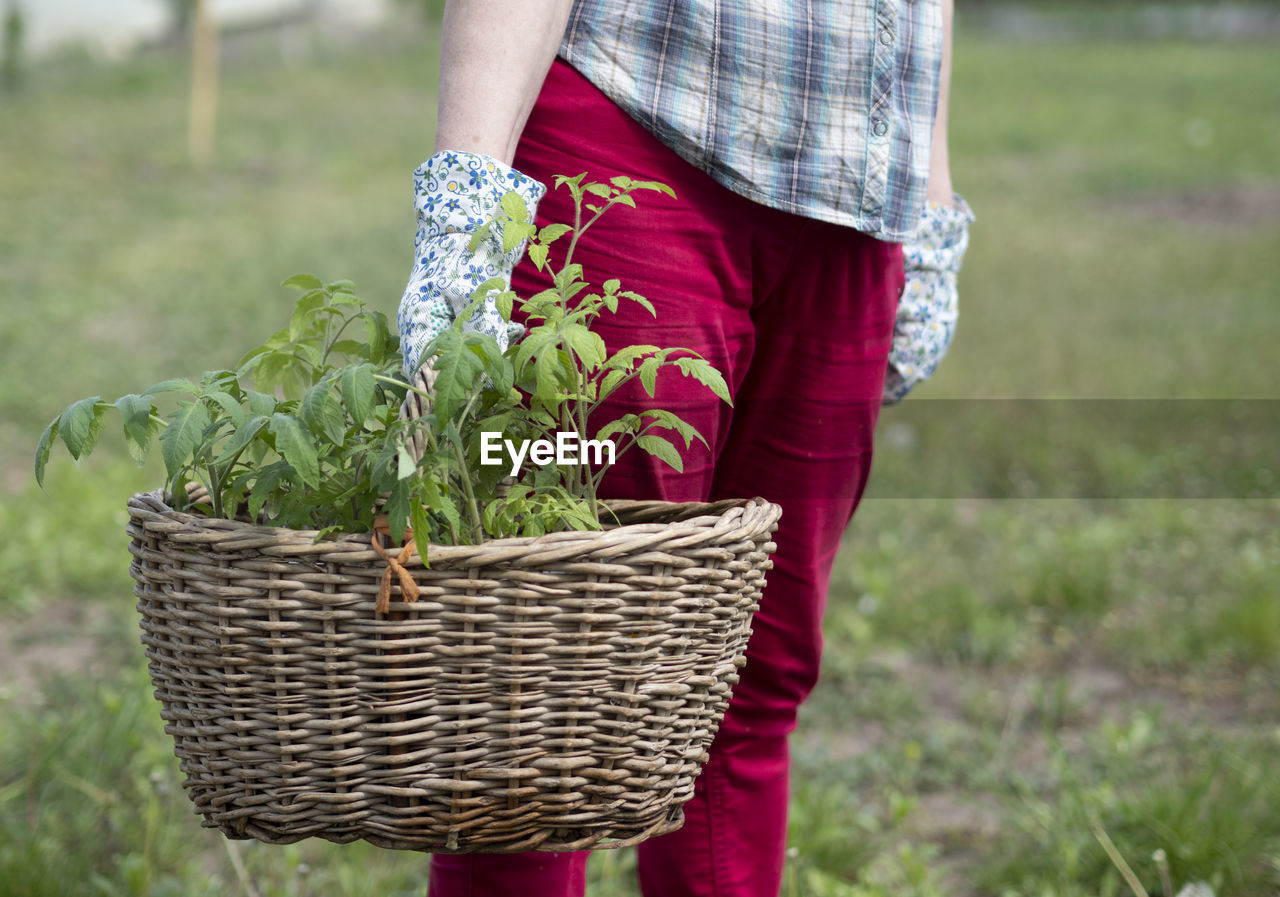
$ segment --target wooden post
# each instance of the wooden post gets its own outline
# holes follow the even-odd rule
[[[20,85],[23,62],[22,58],[25,26],[24,12],[18,0],[8,0],[3,18],[3,36],[0,40],[0,80],[6,90],[15,91]]]
[[[194,0],[192,54],[192,72],[188,140],[190,161],[198,168],[206,167],[213,159],[218,89],[218,30],[209,12],[209,0]]]

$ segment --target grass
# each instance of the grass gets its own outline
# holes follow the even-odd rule
[[[1127,894],[1127,887],[1092,830],[1100,825],[1152,895],[1164,893],[1152,852],[1164,850],[1175,887],[1202,879],[1224,894],[1280,893],[1280,695],[1280,505],[1276,492],[1276,283],[1280,281],[1280,133],[1268,111],[1280,100],[1280,60],[1272,46],[1113,41],[1018,46],[966,31],[958,37],[953,142],[957,183],[980,215],[961,285],[964,310],[957,342],[935,380],[882,418],[874,480],[832,577],[824,680],[805,709],[794,743],[795,783],[785,897]],[[0,222],[0,583],[0,895],[203,895],[400,895],[425,891],[425,856],[311,841],[283,847],[231,842],[200,828],[185,799],[135,639],[122,522],[125,496],[160,482],[157,468],[135,469],[111,433],[92,464],[50,463],[48,496],[30,484],[30,451],[47,418],[82,394],[118,395],[167,377],[228,363],[275,322],[291,297],[273,285],[298,269],[353,279],[372,303],[391,313],[407,275],[411,234],[410,173],[429,147],[434,65],[429,35],[408,32],[365,45],[314,44],[287,59],[270,46],[227,45],[217,163],[200,174],[184,164],[185,71],[162,55],[105,67],[71,59],[33,69],[22,94],[1,97]],[[633,852],[603,852],[592,861],[592,895],[633,897]]]

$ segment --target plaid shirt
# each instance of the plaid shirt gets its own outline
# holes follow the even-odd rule
[[[559,54],[674,151],[733,191],[771,207],[854,228],[890,241],[905,241],[915,228],[924,207],[942,41],[942,15],[936,0],[576,0]]]

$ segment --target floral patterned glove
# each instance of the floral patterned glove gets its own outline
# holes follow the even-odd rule
[[[932,374],[945,354],[953,336],[958,312],[956,280],[968,243],[968,228],[975,216],[959,194],[954,194],[952,207],[928,203],[913,237],[903,246],[906,283],[899,303],[883,396],[883,404],[897,403],[913,388]]]
[[[475,154],[448,151],[435,154],[414,171],[415,206],[419,223],[415,239],[415,261],[397,316],[406,376],[412,379],[420,366],[425,346],[456,319],[469,305],[472,292],[484,281],[500,276],[509,285],[512,271],[526,248],[523,241],[510,252],[503,252],[501,227],[495,223],[487,237],[473,253],[468,247],[472,235],[498,211],[503,194],[515,189],[525,201],[531,221],[545,186],[492,158]],[[492,334],[504,349],[511,338],[519,336],[523,329],[504,320],[491,297],[474,310],[462,329]]]

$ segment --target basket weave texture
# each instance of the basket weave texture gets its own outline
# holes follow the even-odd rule
[[[613,502],[620,525],[604,531],[497,540],[474,546],[429,546],[427,568],[416,553],[400,567],[419,585],[419,600],[406,604],[395,576],[389,613],[375,613],[375,601],[388,564],[365,535],[315,543],[312,533],[176,512],[154,491],[129,500],[132,569],[151,679],[197,812],[228,836],[283,844],[309,837],[436,852],[498,852],[619,847],[677,828],[736,680],[765,578],[780,509],[760,499],[712,503]]]

